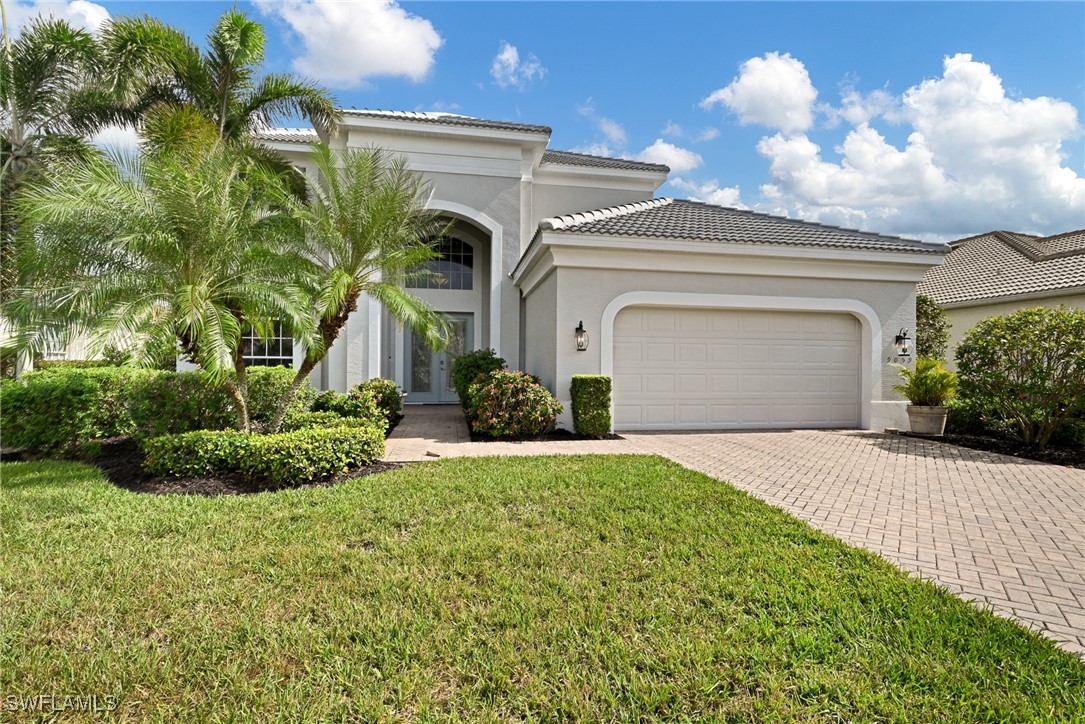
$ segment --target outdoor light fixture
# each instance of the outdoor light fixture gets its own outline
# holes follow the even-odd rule
[[[912,349],[912,341],[908,336],[908,332],[906,328],[901,328],[897,334],[894,342],[897,353],[901,356],[909,356]]]
[[[588,334],[584,328],[582,320],[581,320],[575,330],[575,336],[574,334],[576,350],[582,352],[587,350],[589,342],[589,338]]]

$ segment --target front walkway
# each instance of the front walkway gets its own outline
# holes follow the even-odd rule
[[[997,614],[1017,619],[1079,655],[1085,655],[1085,470],[1076,470],[907,437],[856,431],[722,432],[686,433],[624,433],[625,440],[509,443],[471,443],[458,406],[411,408],[389,439],[387,460],[421,460],[436,456],[619,453],[656,454],[729,483],[849,543],[866,548],[909,571],[934,580],[962,597],[989,603]]]

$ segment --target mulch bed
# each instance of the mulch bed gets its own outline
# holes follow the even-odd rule
[[[1042,451],[1027,446],[1023,443],[1010,439],[978,435],[950,434],[935,438],[907,433],[900,433],[908,436],[937,441],[963,447],[1064,466],[1085,469],[1085,447],[1061,448],[1050,447]]]
[[[317,487],[329,487],[351,479],[399,468],[403,464],[379,462],[345,473],[309,483],[293,486],[284,486],[264,478],[254,478],[236,474],[210,477],[182,478],[166,478],[152,475],[142,468],[143,456],[138,443],[130,438],[116,438],[102,441],[101,453],[91,459],[74,459],[100,468],[107,479],[116,486],[133,492],[160,495],[198,495],[211,497],[225,495],[247,495],[290,488]],[[4,453],[4,462],[13,462],[34,459],[19,453]]]
[[[601,440],[623,440],[621,436],[609,432],[601,437],[594,437],[576,434],[565,429],[557,429],[542,435],[527,437],[517,437],[509,436],[493,437],[477,433],[472,429],[470,433],[471,442],[545,442]]]

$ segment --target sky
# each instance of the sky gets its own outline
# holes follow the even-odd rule
[[[1048,235],[1085,227],[1085,3],[801,2],[393,2],[389,0],[256,0],[252,2],[146,2],[5,0],[16,26],[38,11],[60,15],[93,30],[113,16],[151,14],[202,41],[220,14],[234,4],[265,24],[269,41],[266,70],[295,72],[328,86],[344,108],[436,111],[551,126],[551,147],[665,163],[673,170],[657,193],[933,241],[946,241],[996,229]],[[118,144],[132,141],[132,132],[115,131],[101,137]]]

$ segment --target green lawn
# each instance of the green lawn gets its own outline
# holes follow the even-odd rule
[[[1018,626],[966,604],[717,481],[652,457],[443,459],[324,488],[218,499],[140,496],[113,488],[90,466],[46,462],[3,465],[0,625],[0,696],[52,693],[119,697],[119,713],[134,719],[218,719],[625,720],[647,718],[705,720],[1073,721],[1085,719],[1085,664]]]

